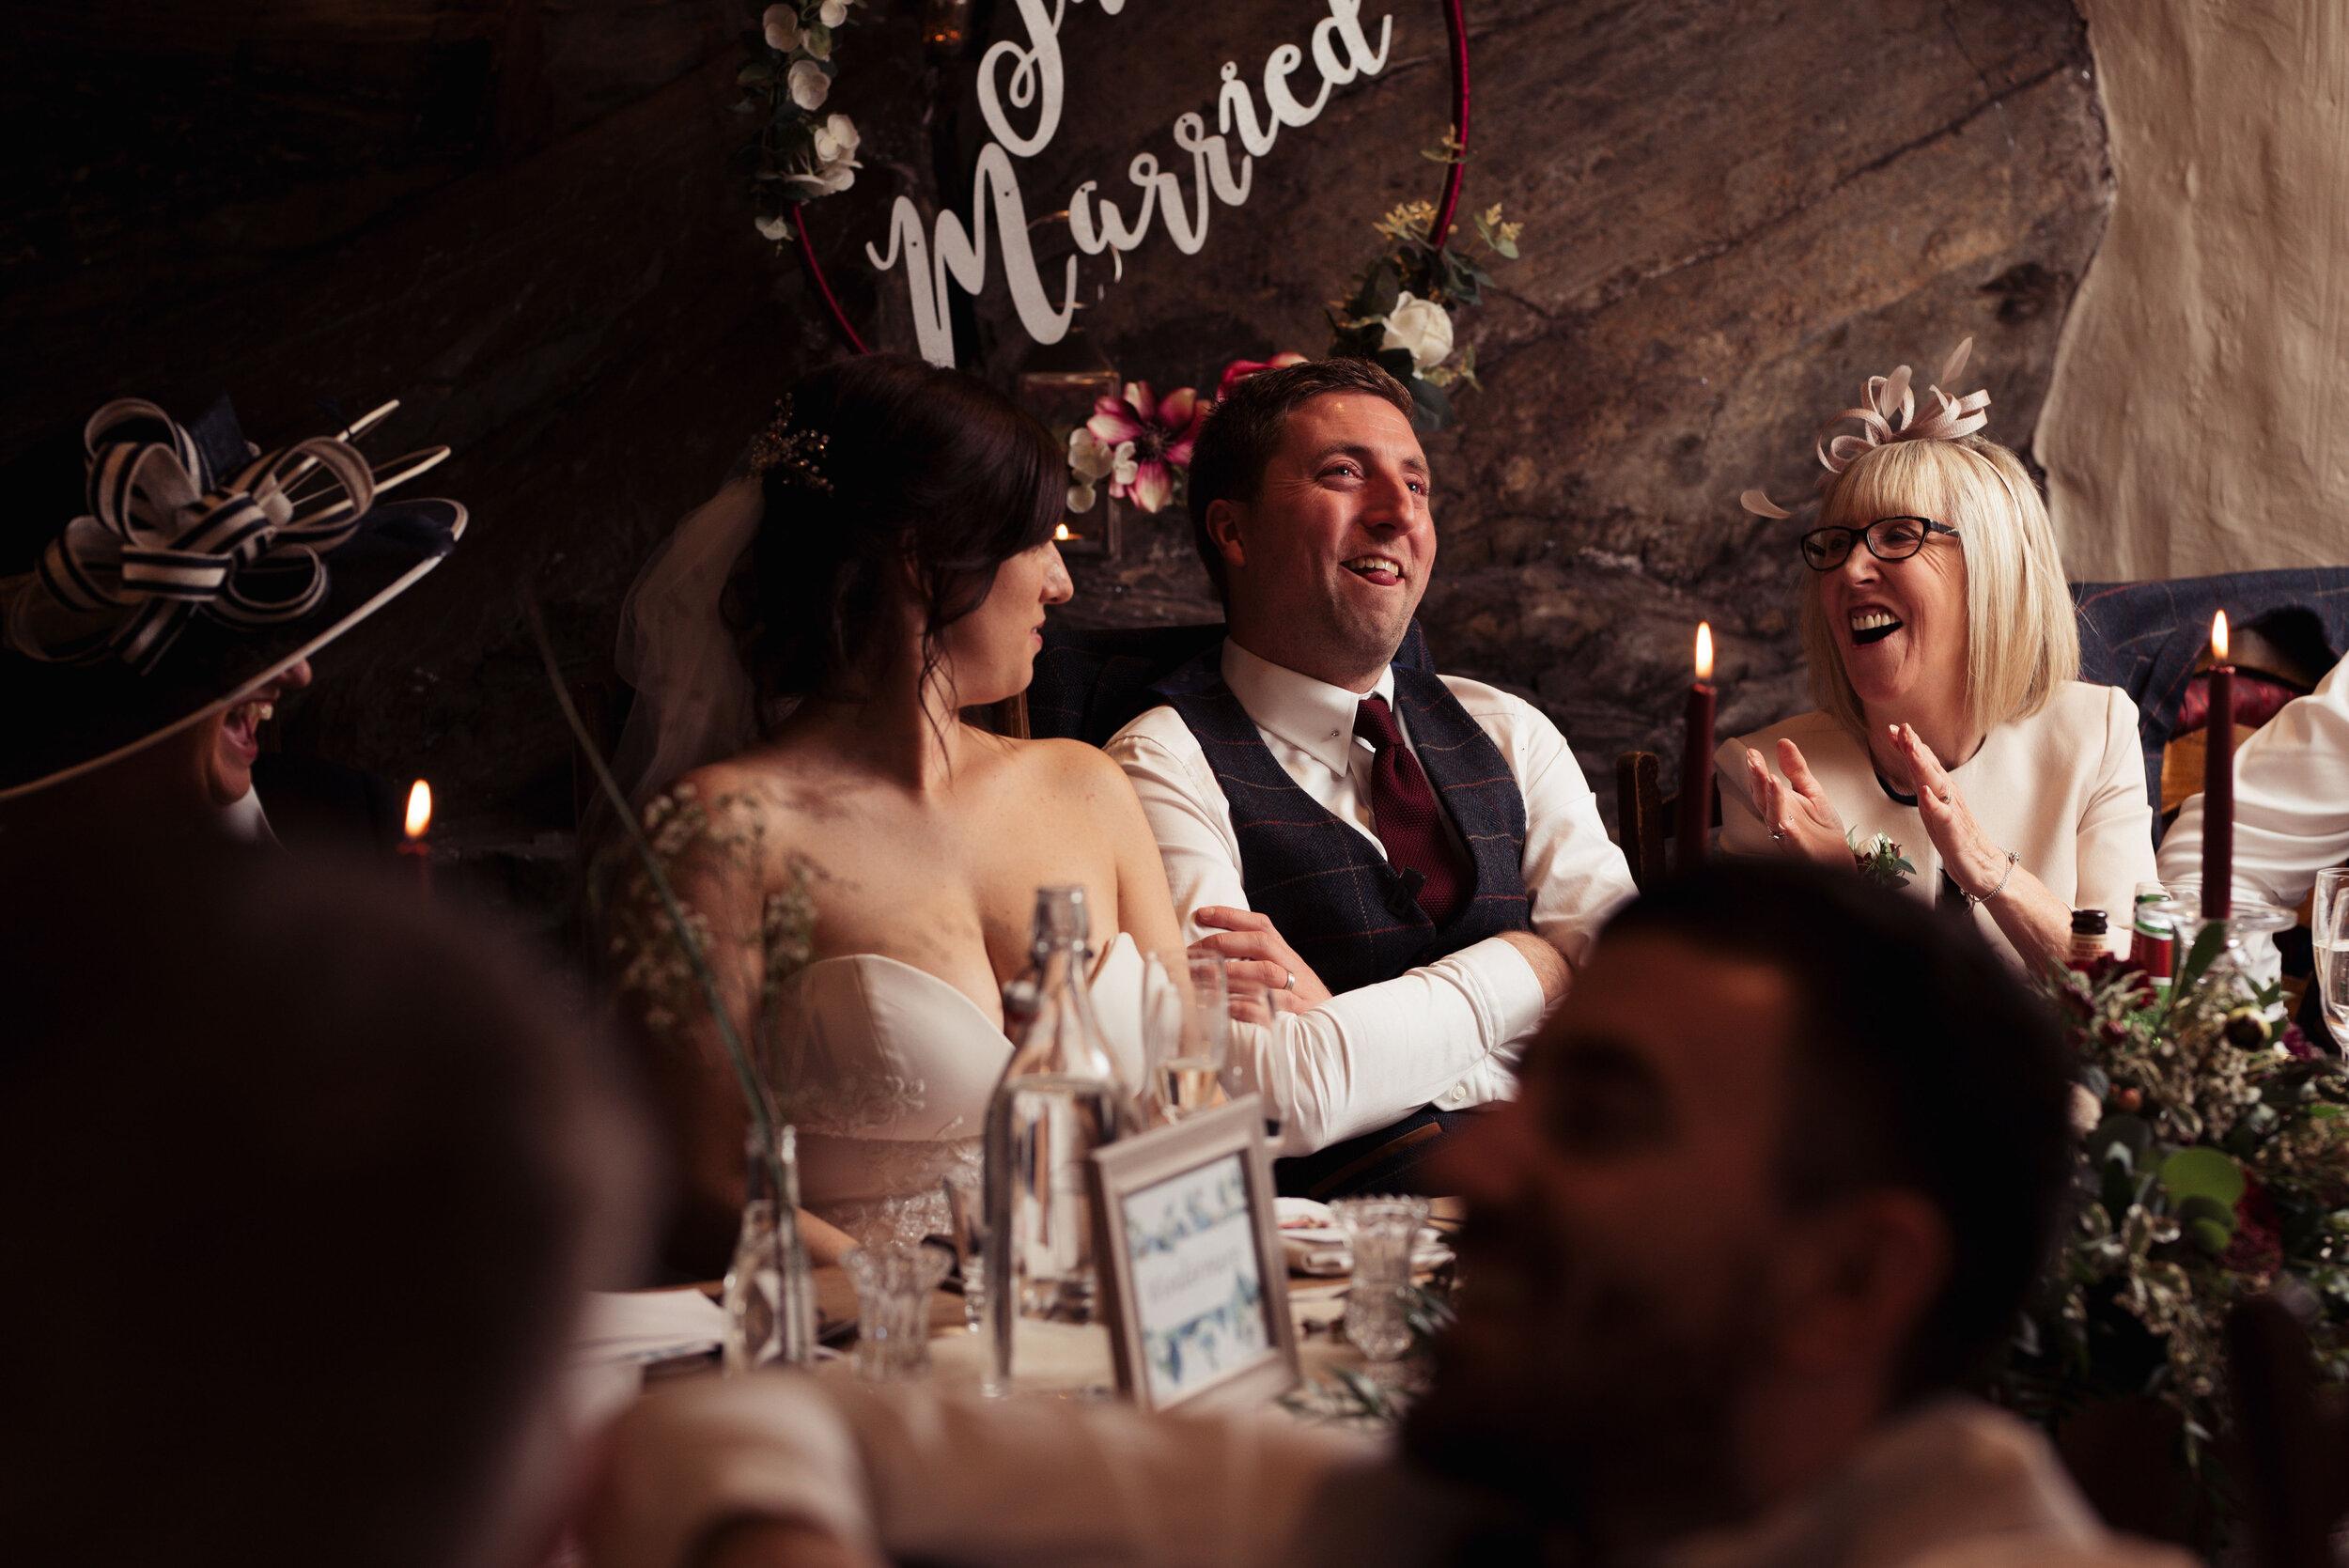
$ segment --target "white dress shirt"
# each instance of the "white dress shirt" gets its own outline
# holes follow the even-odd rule
[[[2125,693],[2114,688],[2067,681],[2039,713],[1994,726],[1973,756],[1948,771],[1963,801],[1993,845],[2019,855],[2019,863],[2068,907],[2103,908],[2116,947],[2125,947],[2137,884],[2157,877],[2137,709]],[[1907,891],[1928,901],[1938,896],[1942,864],[1916,807],[1895,800],[1880,780],[1866,746],[1824,713],[1813,711],[1724,743],[1716,755],[1724,852],[1759,855],[1774,851],[1767,830],[1753,808],[1744,752],[1752,747],[1779,775],[1776,740],[1792,738],[1844,823],[1863,846],[1880,831],[1890,836],[1917,869]],[[1970,911],[1978,930],[2013,962],[2022,962],[1985,905]]]
[[[2245,740],[2235,754],[2233,884],[2238,895],[2291,909],[2309,894],[2318,871],[2349,861],[2349,660],[2332,669],[2310,694],[2287,704],[2271,722]],[[2200,882],[2203,798],[2197,794],[2186,802],[2160,846],[2159,861],[2163,880]]]
[[[257,790],[249,787],[245,794],[221,813],[221,826],[229,837],[237,842],[275,847],[277,844]]]
[[[921,1388],[879,1389],[785,1373],[677,1383],[641,1401],[613,1430],[603,1487],[589,1511],[583,1540],[591,1568],[686,1568],[718,1526],[745,1517],[805,1523],[877,1558],[982,1568],[1430,1568],[1457,1559],[1463,1531],[1478,1520],[1474,1498],[1402,1463],[1384,1441],[1268,1414],[1211,1419],[1146,1414],[1127,1405],[1042,1400],[961,1401]],[[1954,1397],[1889,1420],[1824,1482],[1753,1520],[1667,1544],[1656,1560],[1666,1568],[2192,1568],[2185,1553],[2111,1535],[2078,1494],[2042,1435],[2010,1414]]]
[[[1269,1030],[1235,1025],[1233,1055],[1244,1091],[1261,1092],[1283,1115],[1283,1153],[1299,1156],[1385,1126],[1429,1103],[1452,1110],[1507,1097],[1515,1088],[1514,1060],[1543,1017],[1546,999],[1529,962],[1509,942],[1496,936],[1387,982],[1356,988],[1307,1012],[1283,1015]],[[1607,835],[1581,769],[1556,726],[1523,700],[1473,681],[1445,675],[1441,680],[1507,761],[1525,802],[1527,828],[1521,867],[1533,931],[1579,964],[1606,919],[1635,892],[1625,859]],[[1209,934],[1194,918],[1203,906],[1250,908],[1229,804],[1198,740],[1173,706],[1159,706],[1125,726],[1106,748],[1131,780],[1155,833],[1188,940]],[[1277,762],[1310,798],[1356,829],[1381,857],[1372,807],[1375,750],[1353,732],[1358,706],[1369,693],[1393,701],[1393,671],[1384,670],[1373,693],[1353,692],[1270,663],[1226,640],[1221,672]]]

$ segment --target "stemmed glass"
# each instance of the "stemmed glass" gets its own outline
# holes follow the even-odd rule
[[[1223,958],[1185,955],[1163,967],[1167,971],[1166,1004],[1150,1007],[1149,1047],[1154,1084],[1168,1120],[1176,1122],[1211,1106],[1221,1093],[1220,1080],[1229,1049],[1229,1000]]]
[[[2332,868],[2318,873],[2311,913],[2311,934],[2324,1017],[2337,1051],[2349,1051],[2349,868]]]

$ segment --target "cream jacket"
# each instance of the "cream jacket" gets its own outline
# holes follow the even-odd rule
[[[2040,713],[1994,727],[1975,754],[1950,773],[1961,798],[1993,844],[2019,854],[2019,864],[2073,908],[2104,908],[2117,945],[2126,943],[2137,883],[2158,878],[2137,711],[2128,696],[2118,689],[2070,681],[2060,688]],[[1753,808],[1744,754],[1750,746],[1778,772],[1776,741],[1793,739],[1844,822],[1863,845],[1880,831],[1890,836],[1917,868],[1909,892],[1930,900],[1939,892],[1941,862],[1918,812],[1879,779],[1864,745],[1816,710],[1724,743],[1715,757],[1722,802],[1724,852],[1749,854],[1772,852],[1767,831]],[[2011,959],[2021,961],[1985,907],[1971,915],[1983,935]]]

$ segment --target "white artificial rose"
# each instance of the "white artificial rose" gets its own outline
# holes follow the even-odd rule
[[[803,39],[795,5],[776,4],[767,8],[761,19],[765,40],[770,47],[786,54],[799,47]]]
[[[1097,502],[1097,493],[1092,484],[1073,482],[1067,488],[1066,501],[1066,511],[1079,514],[1090,513]]]
[[[828,165],[851,161],[860,145],[861,136],[849,116],[834,113],[816,125],[812,130],[813,147],[819,163]]]
[[[801,109],[812,112],[821,106],[829,93],[831,79],[823,70],[812,61],[802,60],[792,65],[786,78],[789,94],[794,103]]]
[[[792,231],[787,221],[782,218],[761,216],[754,221],[754,225],[762,237],[772,241],[781,241],[791,238]]]
[[[1422,373],[1439,365],[1454,349],[1453,328],[1449,315],[1441,305],[1406,291],[1399,294],[1394,305],[1385,318],[1381,349],[1403,349],[1411,353],[1415,372]]]
[[[1135,443],[1131,441],[1125,441],[1117,444],[1112,453],[1112,466],[1111,476],[1117,487],[1132,487],[1138,475],[1139,465],[1135,456]]]
[[[795,173],[785,177],[784,184],[815,196],[835,194],[853,185],[857,165],[850,162],[821,166],[811,172]]]
[[[823,25],[829,28],[837,28],[847,20],[848,9],[848,0],[824,0],[819,8],[818,19]]]
[[[1116,465],[1112,450],[1081,425],[1070,432],[1068,446],[1068,467],[1077,480],[1089,487],[1096,481],[1111,474]]]

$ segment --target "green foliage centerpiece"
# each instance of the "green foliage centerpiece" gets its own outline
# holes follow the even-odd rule
[[[2278,1296],[2306,1319],[2323,1381],[2349,1380],[2349,1076],[2284,1021],[2279,986],[2254,984],[2223,921],[2204,924],[2167,992],[2137,966],[2110,961],[2048,973],[2043,985],[2064,1019],[2075,1059],[2074,1120],[2079,1134],[2076,1213],[2045,1285],[2022,1319],[1994,1395],[2054,1429],[2092,1405],[2148,1397],[2174,1410],[2185,1436],[2181,1462],[2199,1476],[2215,1520],[2225,1521],[2238,1489],[2224,1470],[2231,1417],[2224,1374],[2225,1317],[2234,1303],[2261,1294]]]

